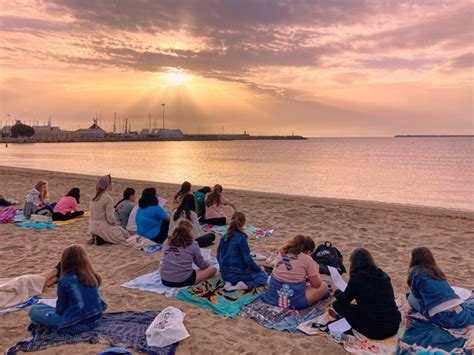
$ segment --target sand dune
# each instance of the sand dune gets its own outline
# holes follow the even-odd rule
[[[246,215],[249,224],[276,229],[273,237],[264,240],[250,241],[251,248],[267,255],[278,248],[286,238],[297,233],[312,236],[317,243],[329,240],[341,250],[346,261],[354,248],[364,246],[372,252],[378,264],[391,276],[396,292],[404,292],[410,251],[413,247],[423,245],[431,248],[452,284],[474,289],[474,267],[470,253],[473,249],[474,213],[387,204],[269,194],[240,191],[224,191]],[[178,350],[179,354],[195,353],[300,354],[336,354],[344,352],[341,347],[322,337],[310,337],[265,329],[253,321],[240,318],[230,320],[184,302],[151,293],[121,288],[122,283],[142,274],[155,270],[159,264],[161,253],[148,255],[123,246],[109,245],[99,247],[86,245],[88,221],[84,221],[50,230],[35,230],[19,228],[12,225],[0,225],[0,278],[45,271],[57,263],[65,246],[74,243],[83,245],[91,257],[94,267],[103,277],[104,281],[101,292],[111,311],[136,310],[160,310],[171,304],[186,312],[185,324],[191,336],[182,342]],[[49,181],[51,199],[57,200],[72,187],[81,187],[82,207],[87,209],[94,192],[95,177],[52,172],[0,167],[1,194],[19,199],[23,203],[24,198],[38,179]],[[0,317],[0,350],[29,336],[27,311],[18,311]],[[170,184],[115,179],[113,195],[117,200],[125,187],[132,186],[140,192],[145,187],[155,186],[160,195],[170,200],[178,186]],[[76,354],[95,353],[109,346],[80,344],[76,346],[63,346],[40,352],[46,354]],[[55,289],[49,289],[44,297],[55,297]],[[212,248],[215,256],[217,245]]]

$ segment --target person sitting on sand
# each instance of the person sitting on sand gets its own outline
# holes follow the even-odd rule
[[[311,255],[315,248],[315,242],[309,237],[298,235],[288,240],[280,249],[279,254],[275,260],[275,265],[269,283],[268,289],[261,298],[266,303],[284,308],[297,309],[304,309],[315,303],[325,296],[328,292],[328,287],[322,280],[319,273],[319,265],[312,259]]]
[[[235,212],[232,216],[230,224],[226,233],[221,237],[217,252],[217,257],[220,267],[220,271],[227,290],[253,288],[267,283],[268,275],[263,271],[263,267],[259,267],[251,257],[247,236],[243,231],[246,219],[244,214],[240,212]]]
[[[89,233],[93,236],[92,241],[99,245],[103,244],[105,242],[116,244],[127,244],[126,240],[129,236],[128,232],[117,224],[117,222],[115,218],[113,198],[109,193],[112,189],[112,179],[110,175],[99,177],[96,184],[96,194],[90,204],[91,216],[89,226]]]
[[[172,210],[174,211],[180,204],[184,196],[191,193],[192,186],[190,182],[186,181],[184,182],[183,182],[180,189],[174,196],[172,206]]]
[[[220,225],[218,226],[226,225],[227,223],[226,215],[222,209],[222,207],[227,205],[231,207],[234,211],[238,208],[229,200],[222,195],[223,189],[222,185],[216,184],[211,191],[211,192],[206,195],[205,202],[205,208],[206,206],[205,215],[205,223],[213,225]]]
[[[80,202],[80,188],[72,188],[64,197],[60,199],[58,203],[54,206],[52,217],[53,221],[64,221],[68,220],[84,215],[84,211],[79,210],[78,205]]]
[[[61,261],[61,273],[58,281],[57,294],[58,298],[55,308],[45,304],[34,304],[29,312],[29,317],[33,323],[45,325],[54,330],[69,334],[77,334],[94,329],[100,323],[103,313],[107,306],[100,296],[99,289],[102,279],[93,269],[85,251],[81,246],[73,245],[68,247],[63,251]]]
[[[412,250],[409,268],[409,274],[407,282],[411,289],[408,299],[411,306],[417,311],[421,313],[432,322],[444,328],[463,328],[474,324],[474,302],[470,301],[464,302],[454,291],[449,284],[445,275],[437,264],[431,251],[425,247],[420,247]]]
[[[391,282],[390,277],[376,265],[374,260],[369,251],[363,248],[358,248],[353,251],[350,258],[350,278],[344,293],[336,288],[335,293],[336,300],[333,304],[333,308],[340,316],[345,317],[352,328],[369,338],[380,340],[395,335],[398,331],[401,320],[401,315],[396,305],[393,288]],[[355,299],[357,304],[350,303]]]
[[[28,218],[33,214],[43,214],[52,213],[56,203],[50,203],[48,197],[48,182],[40,180],[37,183],[30,193],[26,196],[26,200],[24,208],[24,216]]]
[[[5,199],[5,197],[4,196],[0,194],[0,207],[8,207],[14,205],[18,203],[18,201],[11,199]]]
[[[30,297],[40,295],[44,292],[47,287],[50,287],[57,282],[57,270],[54,268],[46,272],[40,274],[28,275],[24,275],[12,278],[0,278],[0,308],[8,308],[26,302]]]
[[[123,193],[123,198],[114,206],[115,210],[115,215],[116,219],[123,228],[127,228],[128,221],[132,210],[135,206],[136,200],[135,189],[128,187]]]
[[[145,237],[157,243],[162,243],[166,240],[168,233],[170,217],[159,204],[157,193],[155,188],[147,188],[142,191],[142,196],[139,201],[139,207],[136,215],[137,233],[141,236]]]
[[[211,191],[210,187],[206,186],[194,192],[193,193],[196,205],[196,212],[198,216],[200,222],[204,222],[205,218],[205,210],[206,212],[205,202],[206,194],[210,192]]]
[[[207,234],[202,232],[198,217],[195,211],[196,206],[194,198],[192,194],[185,195],[180,204],[173,214],[169,224],[168,234],[171,235],[174,227],[182,220],[188,220],[192,223],[193,227],[193,234],[195,239],[200,247],[204,248],[209,246],[215,241],[215,236],[212,232]]]
[[[184,287],[193,285],[210,278],[215,275],[217,269],[209,265],[211,264],[203,259],[198,243],[194,240],[193,233],[193,226],[190,221],[184,219],[179,222],[172,232],[163,246],[163,255],[160,266],[160,274],[163,285],[170,287]],[[193,262],[199,267],[199,270],[194,270],[192,266]]]

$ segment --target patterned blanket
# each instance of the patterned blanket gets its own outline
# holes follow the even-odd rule
[[[253,289],[245,290],[228,291],[224,290],[224,281],[220,278],[215,277],[211,279],[204,281],[197,285],[179,290],[178,296],[176,297],[186,302],[192,303],[212,310],[216,313],[227,317],[234,318],[238,315],[242,307],[258,298],[263,291],[263,287]]]
[[[161,348],[148,346],[145,331],[159,312],[155,311],[142,312],[144,313],[134,312],[105,313],[100,325],[96,329],[76,335],[64,335],[43,326],[32,324],[28,327],[32,334],[32,338],[27,339],[18,343],[6,351],[6,355],[14,355],[21,351],[26,352],[30,352],[37,351],[60,345],[82,343],[97,344],[101,339],[105,339],[111,346],[117,346],[119,345],[152,355],[163,355],[174,354],[179,343],[177,343]]]
[[[300,310],[294,310],[282,308],[268,304],[259,299],[254,302],[244,306],[239,314],[241,317],[255,319],[259,324],[267,328],[283,331],[287,330],[292,333],[298,332],[298,326],[303,323],[313,319],[328,311],[332,302],[330,296],[325,299],[320,301],[308,308]]]
[[[250,239],[259,239],[263,237],[269,237],[273,235],[273,229],[260,228],[252,226],[245,226],[244,231]],[[203,224],[201,227],[203,232],[208,233],[213,233],[218,235],[222,235],[227,232],[228,226],[219,226],[207,224]]]
[[[421,313],[411,311],[407,316],[408,322],[406,331],[399,343],[398,354],[410,354],[414,353],[421,354],[471,354],[474,347],[474,326],[458,329],[446,329],[438,326],[428,321]],[[471,298],[465,302],[474,303],[474,298]]]
[[[182,288],[178,288],[168,287],[162,284],[159,269],[151,273],[140,276],[121,285],[122,287],[129,288],[138,289],[157,293],[165,295],[167,297],[175,297]],[[210,260],[211,266],[219,268],[219,265],[216,258],[210,256],[210,249],[201,249],[201,252],[206,260]]]

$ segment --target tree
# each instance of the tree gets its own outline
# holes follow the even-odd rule
[[[32,127],[25,124],[20,123],[14,124],[11,129],[11,135],[13,138],[22,137],[30,137],[34,135],[35,131]]]

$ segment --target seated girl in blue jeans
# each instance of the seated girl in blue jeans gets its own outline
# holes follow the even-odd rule
[[[290,239],[280,248],[280,252],[275,261],[275,267],[271,276],[268,289],[261,299],[267,303],[284,308],[297,309],[303,309],[308,307],[323,298],[328,292],[328,288],[326,284],[322,282],[319,272],[319,266],[311,256],[315,248],[315,242],[309,237],[299,235]]]
[[[225,288],[228,290],[254,288],[258,286],[266,284],[268,277],[261,267],[257,265],[251,256],[246,234],[243,231],[246,219],[244,214],[240,212],[235,212],[232,217],[231,222],[227,231],[221,238],[217,252],[217,258],[220,266],[220,270],[222,277],[226,284]]]
[[[85,250],[81,246],[73,245],[66,248],[63,252],[61,260],[61,274],[58,282],[57,293],[58,298],[56,308],[43,304],[34,304],[29,312],[29,316],[33,323],[41,324],[68,334],[77,334],[82,332],[91,330],[98,325],[107,306],[101,298],[99,292],[99,287],[101,283],[101,278],[92,268]]]
[[[424,315],[432,322],[444,328],[461,328],[474,324],[474,304],[472,300],[464,302],[453,290],[449,284],[445,275],[436,263],[433,255],[429,249],[424,247],[420,247],[412,250],[411,259],[409,267],[409,274],[407,282],[411,289],[411,293],[408,297],[408,301],[413,308]]]

